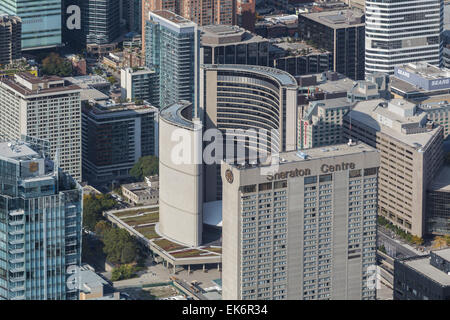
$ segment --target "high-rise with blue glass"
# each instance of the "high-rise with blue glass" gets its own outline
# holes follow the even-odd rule
[[[149,20],[146,21],[145,43],[146,47],[145,54],[146,66],[155,70],[159,76],[160,100],[160,108],[162,109],[181,100],[186,100],[193,103],[197,110],[199,65],[200,32],[196,24],[172,12],[165,10],[160,10],[149,13]]]
[[[81,263],[82,190],[79,184],[70,176],[66,174],[45,156],[47,148],[44,144],[36,142],[0,142],[0,300],[55,300],[78,299],[77,271]]]
[[[62,7],[61,0],[0,0],[0,13],[4,13],[19,16],[22,20],[22,50],[30,50],[60,46],[62,41],[61,37],[62,27],[61,14],[62,16]]]

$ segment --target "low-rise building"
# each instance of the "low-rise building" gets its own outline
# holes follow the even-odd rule
[[[450,133],[450,123],[449,119],[450,109],[450,71],[446,69],[441,69],[433,65],[425,63],[410,63],[395,67],[394,74],[390,79],[390,90],[394,98],[403,98],[418,104],[420,109],[427,113],[428,119],[440,125],[444,128],[444,137],[447,138]]]
[[[120,300],[120,292],[116,291],[115,290],[112,285],[96,273],[94,269],[86,264],[81,266],[79,272],[79,300]]]
[[[450,248],[434,251],[428,255],[411,257],[399,260],[395,260],[394,265],[394,300],[450,300]]]
[[[158,176],[154,176],[150,177],[146,177],[144,182],[140,182],[122,185],[121,187],[122,193],[125,199],[130,203],[137,205],[154,205],[159,203],[159,180]]]

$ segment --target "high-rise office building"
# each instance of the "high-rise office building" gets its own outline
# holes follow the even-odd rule
[[[236,64],[253,65],[270,66],[270,44],[268,40],[237,26],[221,25],[210,25],[199,27],[201,34],[200,64]]]
[[[204,178],[202,158],[202,127],[200,119],[193,117],[193,104],[187,101],[180,101],[162,110],[160,114],[160,145],[165,147],[160,149],[159,160],[159,177],[160,181],[159,200],[160,218],[158,227],[161,233],[170,238],[190,246],[198,246],[202,244],[203,220]],[[181,133],[190,140],[183,152],[189,158],[180,163],[180,159],[174,158],[173,151],[179,144],[170,137]]]
[[[307,41],[311,41],[314,46],[321,48],[333,53],[333,71],[338,72],[354,80],[364,80],[364,46],[365,36],[364,13],[356,10],[325,11],[316,13],[300,14],[298,21],[299,34],[302,39]]]
[[[196,24],[178,15],[166,10],[149,12],[149,19],[146,23],[146,66],[155,70],[158,76],[160,93],[160,108],[164,108],[181,100],[186,100],[193,103],[197,107],[198,91],[200,33]]]
[[[433,180],[430,184],[427,191],[427,197],[426,228],[427,234],[434,235],[450,235],[450,205],[449,207],[450,199],[450,166],[444,164]]]
[[[299,118],[298,133],[298,146],[299,150],[313,148],[341,143],[343,142],[343,136],[342,131],[344,115],[350,110],[354,103],[348,101],[347,98],[335,98],[337,99],[332,99],[316,101],[311,101],[303,117]]]
[[[107,101],[100,104],[83,106],[82,118],[83,122],[82,143],[83,153],[83,180],[93,183],[102,183],[120,179],[129,178],[129,171],[141,156],[158,155],[158,111],[155,107],[145,104],[137,105],[133,103],[114,104]]]
[[[444,12],[444,0],[432,0],[428,1],[418,0],[408,0],[388,1],[366,0],[366,9],[365,73],[381,72],[393,74],[395,65],[423,61],[439,66],[442,64],[443,41],[442,39]]]
[[[380,151],[381,160],[378,185],[379,191],[379,199],[378,203],[379,213],[395,225],[411,234],[423,237],[426,232],[426,204],[427,188],[441,166],[443,158],[443,128],[428,120],[426,113],[417,108],[416,104],[400,99],[393,99],[388,102],[382,99],[377,99],[357,103],[353,108],[344,118],[344,138],[364,142]]]
[[[160,149],[160,219],[159,230],[168,237],[191,246],[199,246],[202,242],[202,223],[208,219],[208,204],[222,199],[222,180],[220,172],[220,164],[224,158],[236,163],[258,161],[254,155],[262,159],[269,153],[295,149],[297,94],[297,84],[295,78],[286,72],[267,67],[240,65],[206,65],[201,68],[200,83],[200,100],[198,118],[193,118],[193,105],[185,101],[178,102],[161,111],[160,145],[165,147]],[[190,140],[182,153],[189,159],[180,161],[173,154],[173,149],[181,146],[171,138],[175,135],[182,134]],[[202,154],[211,151],[211,147],[206,141],[204,146],[202,140],[202,131],[215,134],[211,138],[216,152],[207,161],[202,158]]]
[[[82,217],[82,188],[72,177],[61,170],[42,153],[46,147],[15,141],[16,142],[0,142],[0,255],[0,299],[17,300],[55,300],[78,299],[79,288],[76,282],[77,270],[81,265]]]
[[[62,0],[4,0],[0,2],[0,13],[5,13],[11,15],[16,15],[20,17],[22,21],[22,34],[21,38],[22,42],[21,46],[23,50],[39,49],[60,46],[62,43]]]
[[[81,181],[81,99],[80,95],[81,89],[76,85],[68,84],[64,79],[54,76],[47,76],[39,78],[27,73],[20,73],[11,78],[4,77],[0,79],[0,137],[11,140],[21,139],[22,136],[27,136],[48,141],[50,145],[50,155],[53,159],[59,152],[59,164],[62,169],[79,181]]]
[[[375,265],[376,237],[377,179],[379,155],[376,150],[364,144],[345,144],[332,147],[309,149],[307,153],[291,152],[281,153],[279,166],[274,170],[263,165],[231,165],[226,163],[222,164],[223,190],[222,210],[223,214],[222,256],[222,299],[260,300],[265,299],[281,300],[346,299],[350,300],[375,299],[375,287],[370,282],[368,269]]]
[[[112,42],[118,38],[120,34],[120,8],[118,0],[83,0],[82,15],[82,22],[85,29],[86,43],[99,45],[108,44]]]
[[[266,152],[274,152],[291,151],[296,149],[297,115],[297,82],[293,76],[284,71],[269,67],[242,65],[203,65],[201,69],[200,82],[200,114],[204,121],[205,129],[216,129],[220,131],[225,139],[227,133],[236,137],[224,142],[223,158],[216,159],[216,163],[204,166],[206,174],[205,201],[212,201],[222,198],[222,184],[220,172],[220,164],[229,150],[234,150],[234,145],[243,144],[245,154],[239,155],[226,156],[231,162],[256,161],[260,158],[264,158]],[[259,134],[256,140],[255,133]]]
[[[0,65],[5,65],[9,64],[14,60],[21,58],[21,34],[22,22],[20,18],[16,16],[0,15]]]

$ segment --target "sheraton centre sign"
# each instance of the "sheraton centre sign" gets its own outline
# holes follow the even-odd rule
[[[311,171],[309,168],[301,169],[297,168],[293,170],[279,172],[273,175],[267,175],[267,180],[271,181],[276,180],[299,177],[311,175]],[[320,169],[322,173],[330,173],[348,170],[351,169],[355,169],[355,164],[351,162],[349,163],[343,162],[340,164],[333,164],[335,165],[323,164],[321,165]]]

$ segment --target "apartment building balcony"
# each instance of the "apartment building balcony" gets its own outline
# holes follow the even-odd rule
[[[11,300],[24,300],[25,298],[25,292],[17,294],[16,295],[11,297]]]
[[[24,215],[24,213],[25,213],[23,209],[19,209],[17,210],[11,210],[9,213],[10,216],[15,216]]]
[[[13,283],[21,282],[25,281],[25,277],[24,272],[22,276],[12,277],[9,278],[9,281]]]
[[[9,249],[9,253],[12,254],[24,253],[25,251],[25,249],[23,245],[21,248],[17,248]]]
[[[8,223],[11,227],[12,226],[22,225],[26,222],[25,221],[22,217],[22,219],[19,219],[9,220]]]
[[[10,272],[15,273],[20,272],[24,272],[25,270],[25,266],[23,265],[21,266],[15,266],[10,269]]]
[[[18,285],[10,288],[11,291],[14,292],[23,292],[23,295],[25,290],[25,285],[23,284],[20,285]]]
[[[22,238],[18,239],[14,239],[9,241],[9,243],[10,245],[23,244],[25,240],[23,236]]]
[[[10,230],[9,233],[9,234],[13,236],[18,235],[23,235],[25,233],[25,229],[22,225],[22,228],[15,228],[14,230]]]

